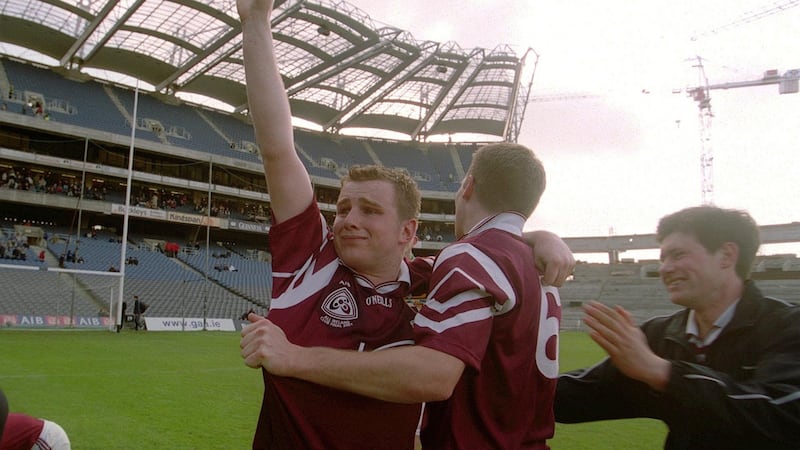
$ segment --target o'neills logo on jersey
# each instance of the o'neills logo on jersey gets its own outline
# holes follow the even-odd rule
[[[378,305],[383,306],[387,308],[392,308],[392,299],[390,298],[384,297],[380,295],[372,295],[374,296],[367,297],[365,302],[367,306]]]
[[[320,318],[323,322],[331,326],[342,328],[349,327],[353,325],[351,321],[358,318],[358,310],[356,302],[349,290],[343,287],[336,290],[327,296],[322,305],[322,311],[327,315]]]

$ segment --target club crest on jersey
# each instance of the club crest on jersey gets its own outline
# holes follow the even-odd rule
[[[323,312],[332,318],[342,321],[349,321],[358,318],[358,310],[356,302],[349,290],[345,288],[339,288],[328,295],[322,305]]]

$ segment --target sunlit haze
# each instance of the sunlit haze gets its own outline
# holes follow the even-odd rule
[[[800,39],[796,36],[800,15],[799,1],[714,1],[632,2],[623,0],[554,2],[519,0],[491,2],[468,0],[440,0],[433,15],[428,1],[387,2],[374,0],[350,1],[378,22],[409,30],[418,40],[455,41],[463,48],[510,45],[520,54],[530,47],[540,55],[533,85],[534,100],[560,95],[561,100],[535,101],[528,105],[520,141],[534,149],[546,165],[549,184],[539,207],[527,224],[529,228],[546,228],[567,237],[652,233],[660,216],[702,202],[700,121],[696,102],[686,94],[686,88],[700,85],[698,55],[710,84],[760,79],[766,70],[775,69],[781,74],[800,67]],[[800,164],[798,114],[800,110],[800,94],[779,95],[777,85],[711,91],[713,117],[710,143],[713,153],[713,202],[719,206],[747,209],[761,225],[800,221],[800,214],[792,202],[800,193],[796,172]],[[761,253],[800,252],[800,247],[794,244],[764,247]]]

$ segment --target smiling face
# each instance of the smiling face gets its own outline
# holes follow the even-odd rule
[[[680,232],[675,232],[665,237],[661,243],[661,264],[659,271],[662,280],[668,292],[671,301],[675,304],[694,309],[701,309],[711,302],[715,301],[715,293],[720,291],[726,281],[725,274],[725,251],[721,249],[710,253],[693,235]]]
[[[369,181],[348,181],[342,187],[337,204],[337,213],[333,224],[334,242],[339,258],[347,265],[368,278],[375,284],[396,279],[404,251],[415,234],[415,219],[401,220],[398,211],[395,188],[390,182],[379,180]]]

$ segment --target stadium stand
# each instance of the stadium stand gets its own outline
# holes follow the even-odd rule
[[[298,130],[295,135],[298,147],[306,151],[311,159],[309,167],[326,169],[322,174],[338,180],[350,166],[364,164],[373,164],[377,162],[371,159],[363,148],[359,151],[359,146],[356,140],[347,140],[336,138],[326,137],[320,134],[306,131]]]
[[[201,273],[207,272],[209,277],[217,283],[235,293],[255,303],[260,299],[269,298],[271,287],[271,275],[268,264],[261,261],[252,260],[242,256],[226,247],[215,244],[199,250],[190,252],[181,252],[179,259]]]
[[[460,185],[460,180],[463,179],[467,166],[463,163],[458,152],[458,146],[454,145],[449,145],[440,144],[432,145],[426,152],[433,170],[432,176],[432,180],[435,190],[442,190],[456,192]]]
[[[254,132],[250,124],[241,119],[231,115],[222,114],[212,110],[197,108],[192,108],[192,111],[202,119],[205,124],[198,124],[198,128],[193,127],[189,128],[195,132],[199,132],[201,136],[211,132],[205,130],[209,127],[215,131],[217,135],[222,136],[228,149],[237,152],[246,154],[244,155],[237,155],[247,160],[258,162],[260,161],[255,140]],[[228,156],[238,154],[229,152],[221,153]],[[204,141],[201,139],[197,145],[202,146]],[[197,149],[202,149],[202,147],[197,147]]]
[[[5,70],[7,78],[15,87],[15,95],[8,100],[13,106],[9,105],[9,110],[22,108],[33,98],[41,96],[44,103],[45,112],[50,114],[51,120],[104,131],[117,134],[130,134],[130,128],[124,117],[117,109],[102,84],[95,81],[80,82],[67,79],[52,71],[7,59],[2,59],[2,70]]]
[[[0,265],[0,283],[3,287],[3,300],[0,304],[0,315],[68,315],[97,316],[98,312],[102,306],[96,303],[81,291],[73,289],[74,277],[60,273],[25,270],[11,270]]]
[[[124,14],[115,23],[88,7],[77,18],[73,5],[33,2],[49,16],[37,24],[37,8],[1,10],[3,24],[23,24],[14,30],[58,31],[65,47],[58,51],[37,32],[18,37],[20,43],[61,63],[55,69],[0,55],[0,89],[6,109],[0,112],[0,177],[16,171],[46,182],[44,191],[0,179],[4,240],[11,238],[16,224],[31,223],[44,229],[51,239],[23,246],[25,259],[0,260],[0,282],[15,300],[0,302],[0,314],[75,314],[95,316],[107,312],[117,278],[108,271],[111,267],[124,272],[125,297],[138,293],[151,307],[148,314],[169,317],[238,317],[250,308],[263,309],[269,302],[269,272],[266,212],[269,206],[253,130],[248,121],[234,19],[216,5],[167,4],[143,26]],[[317,132],[296,127],[296,147],[312,176],[324,215],[331,217],[341,176],[351,165],[380,163],[409,169],[423,189],[420,245],[414,254],[431,256],[454,238],[452,193],[457,189],[479,143],[433,143],[460,133],[479,133],[492,139],[516,140],[525,108],[511,108],[526,99],[528,81],[519,76],[526,62],[511,52],[487,66],[482,59],[493,53],[418,42],[404,33],[387,40],[371,19],[339,2],[300,2],[288,11],[275,32],[285,64],[283,74],[294,116],[317,125]],[[651,262],[581,265],[562,292],[566,323],[577,320],[581,303],[591,299],[627,305],[639,318],[670,309]],[[797,295],[798,259],[765,262],[753,275],[762,279],[767,293]],[[113,81],[96,79],[84,69],[104,69],[137,76],[159,92],[140,93],[137,118],[133,118],[134,91]],[[108,33],[97,49],[87,48],[96,41],[82,37],[78,27],[53,30],[50,23],[65,23],[73,19]],[[409,136],[407,140],[356,138],[339,133],[350,126],[377,129]],[[197,93],[230,105],[229,112],[192,104],[177,95]],[[131,124],[137,124],[133,173],[128,173]],[[125,201],[130,201],[128,239],[122,242]],[[445,89],[457,89],[466,95],[457,102],[440,101],[456,97]],[[472,93],[495,92],[497,99],[468,97]],[[174,258],[164,251],[167,242],[179,245]],[[121,40],[119,34],[134,28],[140,31]],[[137,263],[121,263],[122,250]],[[84,262],[65,260],[71,250]],[[204,238],[213,244],[207,249],[195,245]],[[318,34],[320,23],[336,33]],[[187,33],[171,33],[171,25]],[[78,269],[104,274],[69,272]]]
[[[430,190],[432,178],[430,171],[430,167],[426,157],[422,151],[418,146],[398,144],[380,141],[375,141],[365,144],[373,150],[381,164],[388,167],[403,168],[407,170],[417,182],[421,189],[425,189]]]
[[[657,315],[669,314],[680,309],[670,302],[658,274],[658,262],[644,260],[613,264],[587,263],[577,263],[573,277],[559,290],[562,303],[562,327],[566,329],[575,329],[582,328],[582,305],[588,301],[595,300],[606,304],[622,306],[632,313],[636,320],[641,321]],[[764,294],[800,304],[800,272],[795,272],[789,277],[781,279],[766,279],[761,276],[764,261],[778,259],[783,265],[786,260],[800,263],[800,259],[793,255],[785,255],[779,258],[765,257],[755,262],[752,276]]]

